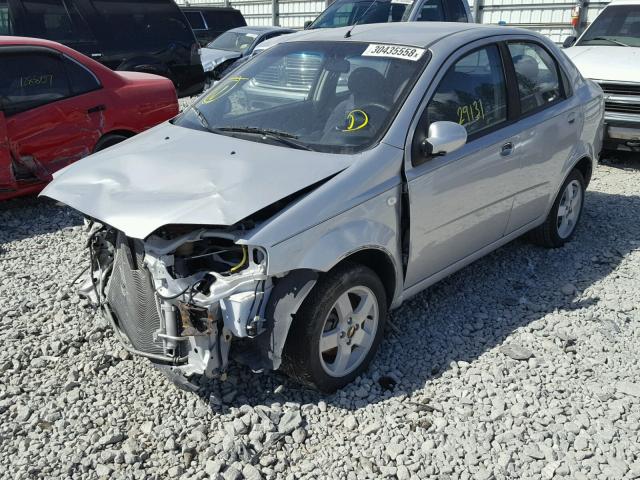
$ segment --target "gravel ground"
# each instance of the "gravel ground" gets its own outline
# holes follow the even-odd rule
[[[551,252],[517,240],[414,298],[392,314],[393,324],[371,369],[353,384],[333,396],[323,396],[295,385],[279,373],[254,374],[239,366],[232,367],[228,382],[211,382],[198,393],[180,391],[144,359],[130,357],[117,342],[104,321],[68,287],[86,262],[80,216],[52,202],[32,199],[4,202],[0,210],[0,478],[212,478],[219,479],[300,478],[497,479],[562,478],[640,479],[640,163],[636,157],[620,165],[598,166],[575,242]]]

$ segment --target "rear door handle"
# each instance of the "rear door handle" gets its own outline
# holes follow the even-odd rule
[[[511,154],[513,150],[513,144],[512,142],[508,142],[502,146],[500,154],[503,156],[507,156]]]
[[[95,113],[106,110],[106,106],[102,104],[89,108],[87,111],[87,113],[92,114],[90,113]]]
[[[574,113],[570,113],[567,120],[569,124],[573,124],[575,122],[576,118],[576,114]]]

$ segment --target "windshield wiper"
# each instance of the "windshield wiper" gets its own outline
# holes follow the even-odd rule
[[[614,44],[625,47],[631,47],[631,46],[625,43],[621,42],[620,41],[604,37],[598,36],[587,40],[587,41],[592,40],[603,41],[607,41]]]
[[[267,129],[256,127],[244,126],[246,127],[224,127],[216,128],[212,130],[214,133],[218,132],[241,133],[245,133],[259,135],[277,140],[281,143],[289,146],[295,148],[310,151],[314,150],[306,144],[297,141],[295,140],[299,137],[293,134],[272,129]]]
[[[194,105],[191,106],[193,107],[191,107],[197,116],[202,126],[208,131],[212,133],[215,133],[215,129],[211,127],[211,126],[209,122],[203,113]]]

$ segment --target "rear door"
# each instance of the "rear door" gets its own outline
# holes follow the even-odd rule
[[[514,179],[519,186],[520,192],[515,199],[512,213],[506,233],[510,233],[545,215],[552,196],[556,194],[555,189],[559,181],[558,177],[564,164],[572,155],[575,146],[579,144],[579,134],[583,120],[580,114],[580,106],[571,95],[570,86],[563,79],[560,67],[549,50],[538,41],[514,40],[507,43],[507,50],[514,67],[521,113],[519,122],[522,140],[519,158],[521,168],[518,177]]]
[[[10,143],[12,156],[23,177],[27,180],[48,181],[53,172],[91,153],[100,133],[104,112],[106,108],[100,84],[95,76],[84,67],[55,51],[43,48],[21,47],[2,47],[0,51],[0,62],[3,66],[0,76],[0,86],[6,118],[6,128]]]

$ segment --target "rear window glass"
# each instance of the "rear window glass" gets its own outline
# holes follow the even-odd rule
[[[12,21],[9,9],[7,5],[6,0],[0,0],[0,35],[13,35],[13,28]]]
[[[445,17],[443,5],[441,0],[427,0],[422,6],[419,14],[416,20],[419,21],[445,21]]]
[[[175,4],[162,0],[147,0],[143,2],[126,0],[93,0],[93,4],[106,25],[106,33],[109,37],[112,48],[125,51],[136,50],[143,50],[154,52],[166,48],[177,42],[189,45],[194,41],[192,30]]]
[[[214,28],[220,30],[226,30],[238,26],[245,26],[246,22],[239,12],[229,11],[205,11],[204,14],[209,28]]]
[[[87,24],[76,8],[71,2],[67,2],[63,0],[24,0],[22,3],[27,14],[27,18],[30,25],[30,32],[31,36],[44,38],[64,43],[71,43],[95,40],[93,35]]]
[[[466,11],[462,3],[458,0],[452,0],[447,3],[450,18],[447,21],[458,22],[468,22],[468,19]]]

